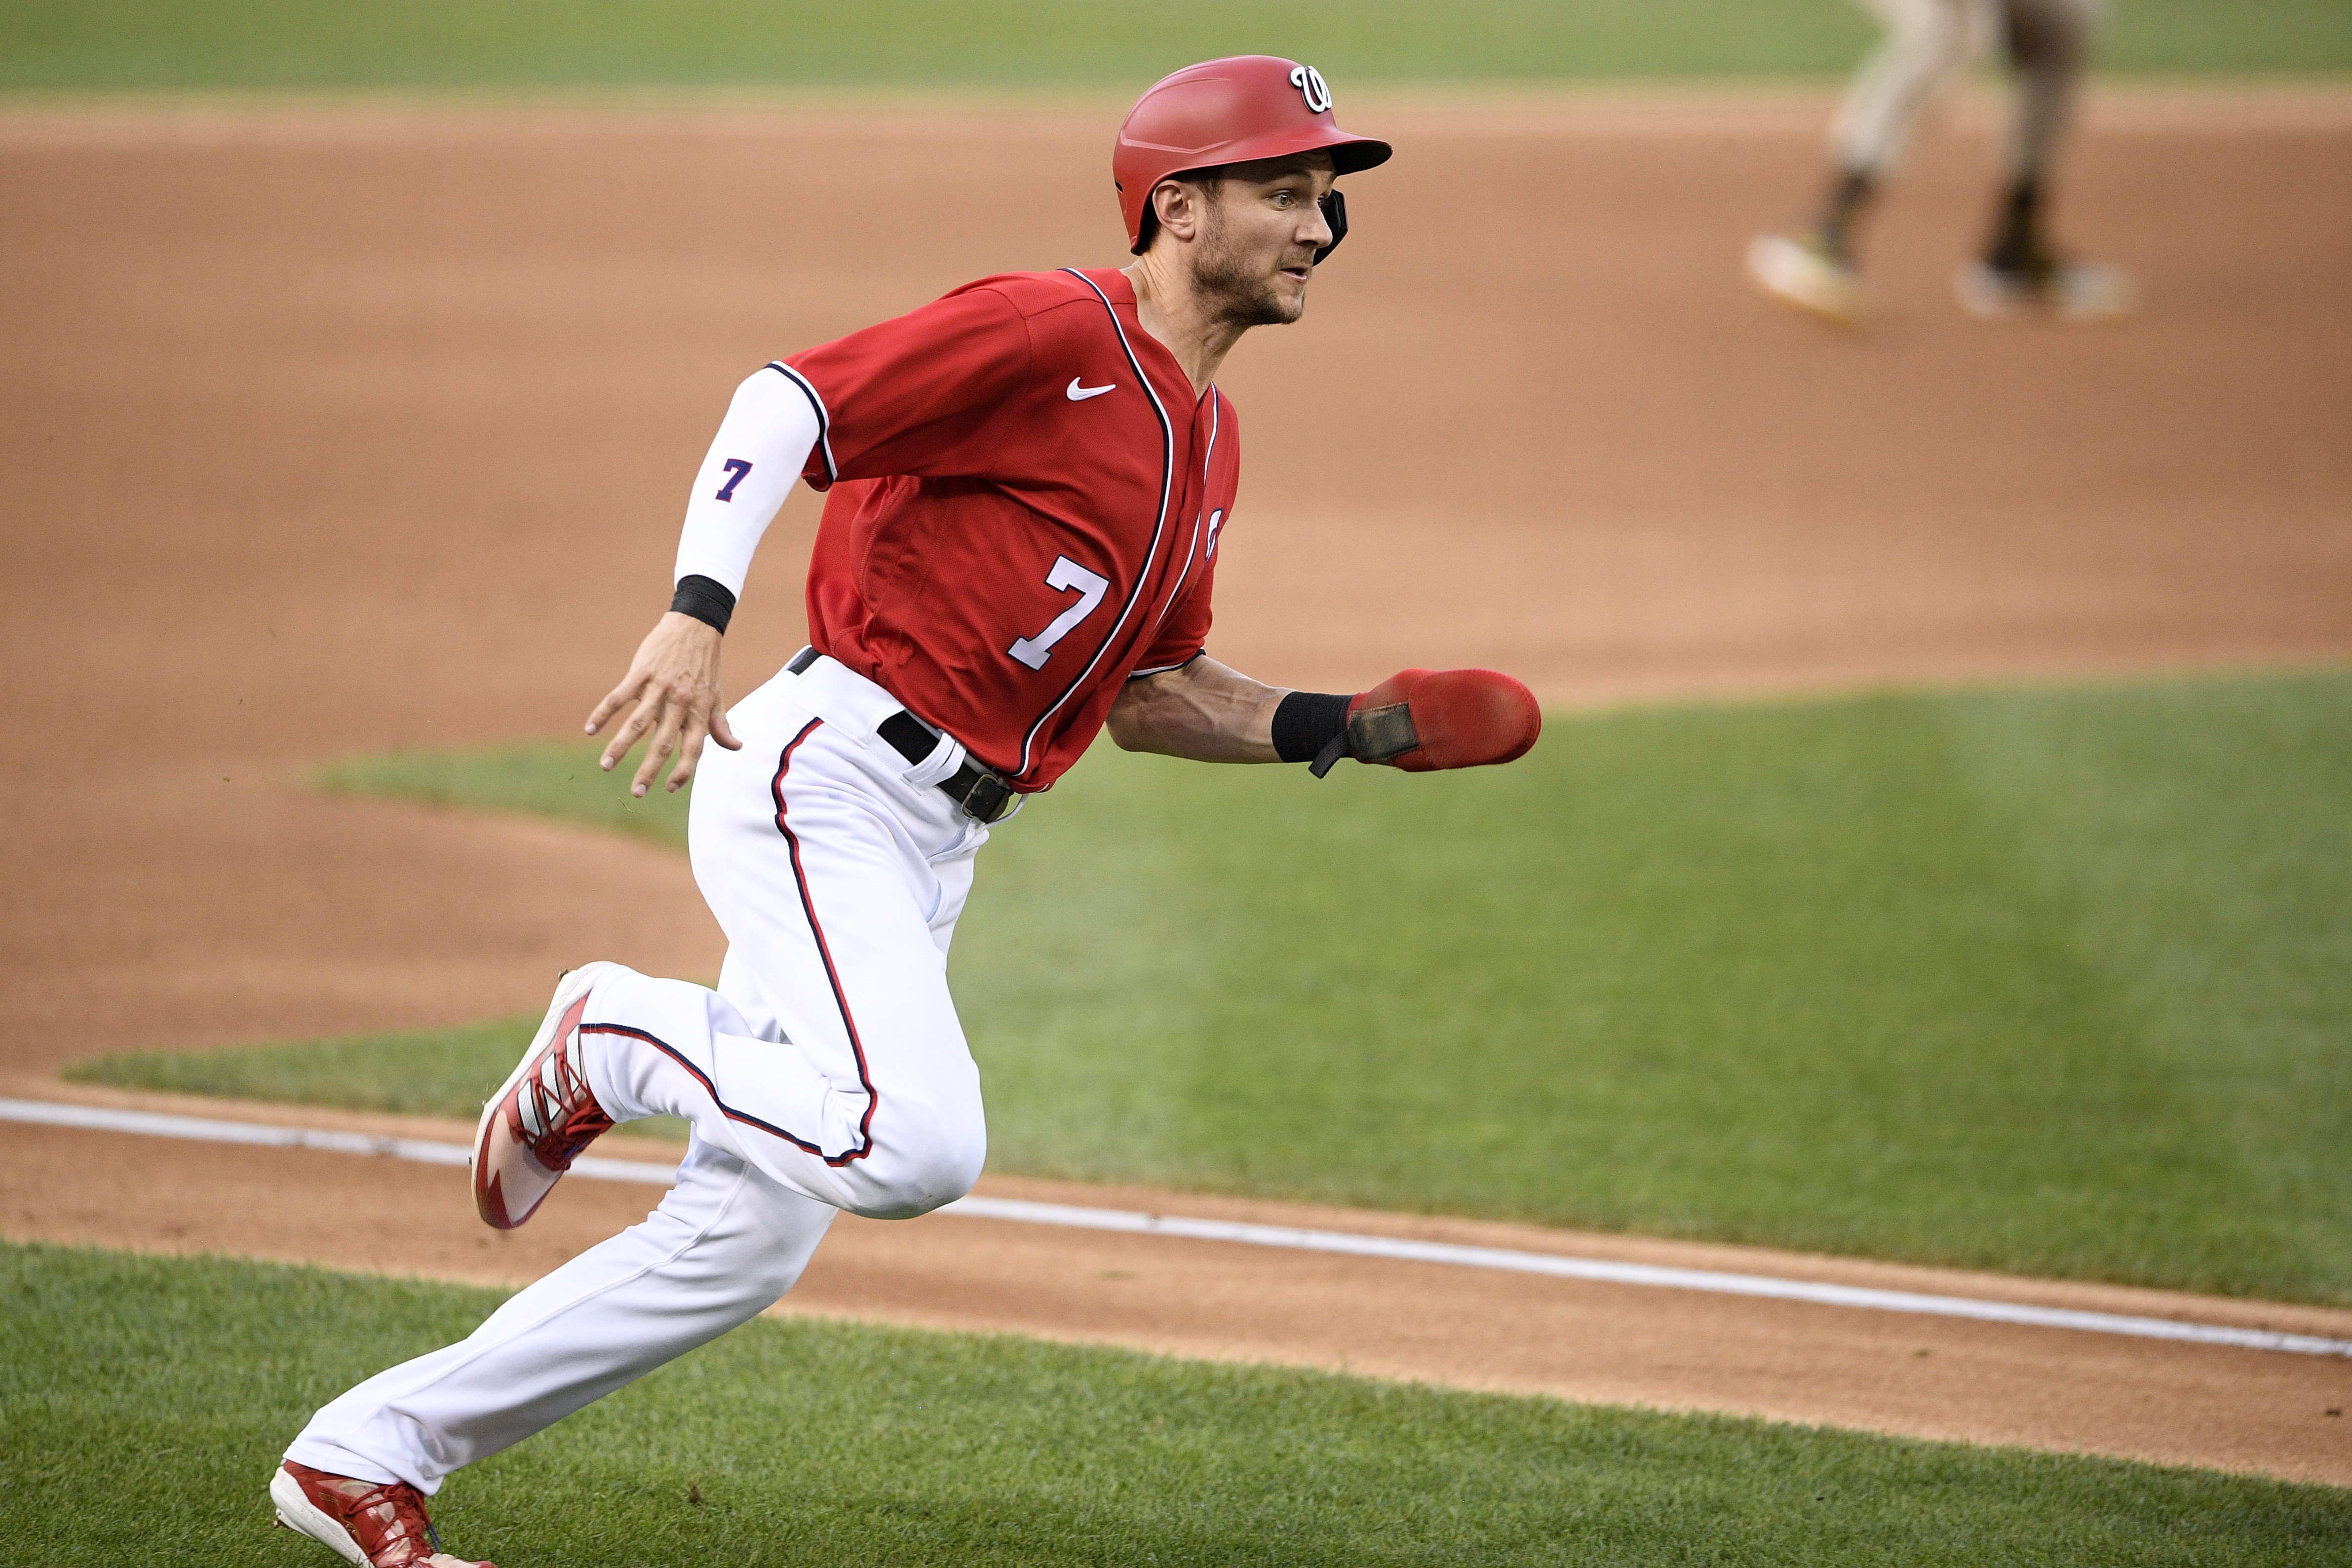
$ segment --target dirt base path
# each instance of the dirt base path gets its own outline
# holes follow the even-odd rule
[[[1118,260],[1098,107],[955,116],[831,110],[0,110],[0,617],[19,733],[40,740],[0,782],[0,1074],[37,1077],[92,1052],[456,1020],[539,1005],[552,967],[595,951],[675,974],[715,971],[719,941],[675,856],[547,827],[319,799],[296,787],[310,762],[351,751],[568,732],[661,605],[681,487],[733,382],[751,366],[997,269]],[[2098,99],[2064,192],[2065,236],[2140,272],[2149,309],[2116,330],[1988,329],[1958,315],[1946,278],[1980,225],[1990,144],[1980,111],[1927,147],[1873,237],[1882,320],[1865,336],[1831,334],[1749,298],[1735,270],[1746,237],[1800,211],[1818,182],[1821,99],[1364,104],[1406,152],[1349,193],[1359,227],[1300,327],[1246,345],[1230,376],[1252,453],[1222,579],[1216,652],[1272,679],[1347,690],[1407,663],[1500,664],[1561,699],[2346,657],[2352,640],[2352,94],[2136,96]],[[1355,1264],[1115,1260],[1160,1244],[1035,1235],[956,1252],[988,1225],[845,1226],[802,1300],[832,1309],[1638,1400],[2351,1478],[2301,1360],[2184,1352],[2178,1377],[2061,1336],[2022,1362],[1948,1327],[1804,1328],[1776,1307],[1464,1286],[1443,1271],[1372,1290]],[[434,1172],[335,1176],[331,1156],[205,1151],[11,1128],[0,1173],[7,1230],[520,1278],[581,1239],[483,1238]],[[815,508],[798,499],[772,535],[730,644],[738,691],[798,644],[797,580]],[[340,1217],[392,1191],[417,1221],[399,1257],[354,1257]],[[573,1197],[591,1235],[643,1202]]]

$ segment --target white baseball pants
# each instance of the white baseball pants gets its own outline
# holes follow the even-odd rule
[[[1898,164],[1915,127],[1946,86],[2000,39],[2018,78],[2018,99],[2007,152],[2011,176],[2034,175],[2046,166],[2064,129],[2100,14],[2100,0],[1859,0],[1885,28],[1882,42],[1858,70],[1843,100],[1830,139],[1840,169],[1880,179]]]
[[[985,1134],[978,1076],[946,988],[946,954],[987,831],[932,786],[963,760],[952,740],[913,768],[875,731],[900,706],[881,688],[824,658],[801,675],[782,672],[729,713],[744,749],[705,748],[694,789],[688,836],[697,882],[730,942],[717,990],[614,967],[593,989],[581,1030],[584,1070],[600,1103],[617,1123],[662,1113],[689,1120],[694,1136],[676,1187],[646,1220],[577,1257],[508,1301],[467,1340],[377,1375],[321,1409],[287,1452],[289,1459],[371,1481],[405,1480],[429,1495],[452,1470],[499,1451],[763,1311],[793,1285],[838,1208],[881,1218],[919,1216],[969,1191],[984,1161]]]

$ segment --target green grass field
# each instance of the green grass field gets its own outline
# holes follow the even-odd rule
[[[754,1322],[450,1481],[434,1509],[449,1547],[515,1568],[835,1563],[905,1565],[1461,1564],[2263,1564],[2341,1563],[2352,1551],[2352,1492],[2072,1458],[1399,1386],[1314,1373],[1213,1365],[1023,1341],[772,1320]],[[372,1371],[462,1336],[501,1299],[485,1291],[259,1265],[0,1245],[0,1529],[14,1562],[111,1568],[134,1563],[319,1565],[323,1549],[270,1527],[263,1487],[281,1448],[313,1408]]]
[[[1852,67],[1872,34],[1863,16],[1844,0],[1482,0],[1437,7],[1387,0],[1308,0],[1277,8],[1230,0],[1158,7],[1046,0],[1003,0],[984,7],[946,0],[903,0],[888,6],[745,0],[253,0],[236,6],[152,0],[16,0],[0,11],[0,89],[425,89],[579,86],[792,86],[926,85],[1136,88],[1164,71],[1204,56],[1260,50],[1315,60],[1345,92],[1352,82],[1840,75]],[[2127,74],[2317,74],[2352,70],[2352,8],[2339,0],[2125,0],[2101,54],[2106,69]]]
[[[2079,689],[1899,695],[1555,717],[1537,751],[1513,767],[1428,777],[1348,766],[1318,785],[1297,768],[1210,768],[1099,747],[986,849],[950,971],[989,1091],[992,1169],[1522,1219],[2331,1302],[2352,1301],[2352,691],[2341,672]],[[306,1068],[299,1049],[110,1060],[82,1070],[105,1081],[206,1092],[364,1101],[397,1078],[411,1106],[470,1114],[535,1021],[529,1016],[404,1054],[360,1044]],[[337,788],[611,820],[620,787],[567,743],[458,757],[403,756],[332,769]],[[683,834],[675,800],[620,820],[655,837]]]

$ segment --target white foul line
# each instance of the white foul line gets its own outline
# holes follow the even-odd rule
[[[2352,1356],[2352,1340],[2002,1301],[1350,1233],[969,1196],[936,1212],[987,1219],[1458,1266],[1598,1282],[1670,1289],[2306,1354]],[[470,1156],[466,1145],[327,1130],[239,1123],[43,1102],[0,1099],[0,1119],[101,1131],[384,1156],[428,1164],[464,1166]],[[583,1155],[570,1169],[578,1177],[667,1186],[675,1182],[677,1166]]]

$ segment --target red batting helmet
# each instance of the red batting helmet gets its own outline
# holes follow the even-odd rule
[[[1392,150],[1387,142],[1345,133],[1334,123],[1328,88],[1316,68],[1276,57],[1244,56],[1212,60],[1187,68],[1161,79],[1141,96],[1119,130],[1112,166],[1131,247],[1139,255],[1148,243],[1143,231],[1151,191],[1163,180],[1185,171],[1327,149],[1339,175],[1369,168],[1389,160]]]

